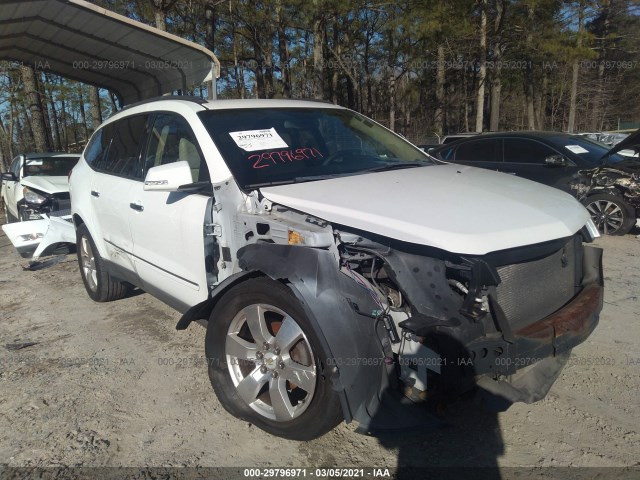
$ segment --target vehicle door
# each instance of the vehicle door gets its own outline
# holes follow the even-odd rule
[[[496,138],[487,138],[483,139],[477,139],[466,141],[456,145],[452,145],[453,150],[451,154],[452,158],[449,160],[442,158],[445,160],[460,164],[494,170],[499,170],[501,166],[500,149],[500,139]]]
[[[569,158],[550,146],[536,140],[516,137],[510,137],[503,140],[504,157],[503,172],[509,173],[570,192],[570,182],[578,170],[576,164]]]
[[[142,188],[143,179],[142,148],[146,134],[148,115],[142,114],[124,118],[106,126],[97,133],[100,137],[95,139],[96,144],[102,144],[103,150],[100,156],[92,161],[91,166],[96,170],[91,185],[91,200],[96,232],[92,233],[100,236],[101,244],[104,249],[103,257],[112,264],[112,268],[124,269],[121,276],[125,279],[136,269],[133,260],[133,242],[129,222],[133,212],[129,206],[132,193],[137,187]]]
[[[134,261],[143,288],[175,308],[182,311],[205,300],[209,294],[205,266],[204,225],[211,222],[212,218],[205,218],[212,196],[206,193],[145,191],[142,184],[136,184],[130,195],[129,216],[133,240]],[[193,182],[203,182],[210,185],[210,175],[199,144],[187,120],[178,114],[162,112],[155,115],[144,156],[145,172],[154,167],[184,160],[190,165]]]

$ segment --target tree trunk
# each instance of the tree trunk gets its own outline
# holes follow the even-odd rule
[[[396,79],[395,72],[392,65],[390,67],[389,82],[389,129],[393,131],[395,130],[395,122],[396,100]]]
[[[61,102],[60,116],[61,128],[61,146],[63,151],[68,151],[68,144],[69,146],[67,127],[67,121],[66,104],[64,99],[62,99]]]
[[[36,85],[38,90],[38,94],[40,99],[40,104],[42,108],[42,112],[45,123],[45,129],[47,136],[47,141],[53,150],[57,149],[56,148],[54,143],[52,130],[53,130],[47,102],[47,96],[45,91],[45,87],[41,79],[41,73],[35,70],[35,74]]]
[[[291,80],[289,64],[289,53],[288,51],[284,20],[282,16],[282,0],[276,0],[276,6],[275,11],[277,28],[278,52],[282,82],[282,94],[284,98],[291,98]]]
[[[479,0],[481,17],[480,26],[480,57],[478,79],[478,86],[476,100],[476,111],[475,132],[483,132],[484,108],[485,87],[486,79],[486,61],[487,39],[487,17],[486,10],[487,0]]]
[[[313,0],[315,15],[313,22],[313,73],[313,95],[315,99],[324,99],[324,91],[323,44],[324,39],[323,32],[323,20],[321,10],[322,12],[323,5],[320,0]]]
[[[533,38],[534,18],[535,8],[533,4],[528,4],[527,9],[528,27],[526,37],[526,49],[528,61],[525,71],[524,84],[526,108],[527,124],[529,130],[536,130],[534,100],[534,75],[533,66],[531,60],[531,53],[533,49]]]
[[[87,123],[86,116],[82,86],[78,84],[78,93],[79,109],[81,117],[84,135],[85,142],[88,138],[88,127]],[[80,140],[76,138],[76,143]]]
[[[605,100],[605,62],[607,59],[607,39],[609,34],[610,16],[610,9],[611,7],[610,0],[603,0],[601,8],[602,8],[601,15],[603,19],[603,26],[600,35],[600,49],[598,73],[598,77],[596,85],[596,91],[592,114],[591,131],[598,131],[602,129]]]
[[[51,113],[53,122],[52,129],[54,147],[58,152],[63,150],[61,139],[60,130],[60,122],[54,98],[53,89],[54,82],[51,78],[47,76],[48,94]]]
[[[443,44],[439,43],[437,47],[436,83],[436,106],[434,114],[434,129],[436,134],[441,135],[443,134],[445,125],[444,112],[445,92],[444,94],[445,86],[445,49]]]
[[[500,37],[502,30],[502,23],[504,15],[504,5],[503,0],[496,0],[495,5],[496,15],[493,22],[493,34],[495,39],[492,48],[492,59],[494,63],[494,67],[491,80],[490,99],[490,110],[489,131],[498,131],[500,127],[500,110],[501,106],[502,78],[502,62],[504,47],[503,43]]]
[[[215,51],[215,5],[209,2],[205,6],[206,36],[205,42],[207,46],[211,51]],[[216,78],[212,77],[211,81],[207,81],[208,99],[213,101],[217,96],[217,92],[215,91],[216,85]],[[231,2],[229,2],[230,15],[231,13]],[[234,48],[235,50],[235,43]]]
[[[34,70],[30,67],[20,66],[25,92],[31,114],[31,125],[33,137],[36,149],[42,152],[46,152],[51,150],[51,146],[48,140],[45,121],[42,106],[40,102]]]
[[[575,130],[576,107],[577,99],[578,81],[579,71],[579,61],[577,57],[573,62],[572,69],[572,76],[570,96],[569,119],[568,117],[567,131],[572,134]],[[579,2],[578,10],[578,16],[577,35],[576,46],[579,54],[582,47],[582,37],[584,14],[585,5],[583,0]]]
[[[102,117],[100,103],[99,89],[94,86],[90,86],[90,100],[91,110],[92,128],[94,132],[102,122]]]

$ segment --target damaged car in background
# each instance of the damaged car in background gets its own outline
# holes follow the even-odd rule
[[[79,154],[53,153],[32,153],[17,156],[12,161],[9,171],[2,173],[2,184],[1,195],[4,203],[6,222],[11,223],[17,221],[23,221],[41,219],[43,214],[71,209],[68,188],[68,174],[80,158]]]
[[[586,206],[600,231],[608,234],[621,235],[629,232],[640,217],[640,162],[637,158],[640,151],[640,130],[618,143],[602,158],[601,165],[595,168],[579,170],[579,180],[572,184],[577,196]],[[633,155],[621,156],[621,152],[627,152]]]
[[[81,278],[90,297],[99,303],[124,297],[131,285],[138,286],[184,314],[175,328],[182,331],[195,321],[206,321],[205,350],[211,384],[225,410],[275,435],[304,441],[321,436],[342,421],[357,421],[361,432],[417,426],[434,420],[430,408],[475,390],[493,409],[503,410],[514,402],[533,402],[545,397],[575,347],[584,341],[596,327],[603,300],[602,250],[589,244],[599,234],[586,209],[569,194],[530,181],[480,169],[437,161],[389,130],[357,113],[331,104],[284,100],[234,100],[209,102],[198,99],[165,97],[129,107],[110,118],[94,133],[69,180]]]
[[[431,155],[443,161],[483,168],[521,177],[560,189],[577,197],[589,210],[601,233],[612,235],[625,235],[636,222],[636,210],[634,203],[625,198],[620,187],[601,191],[591,186],[590,172],[603,168],[615,168],[619,166],[628,171],[638,167],[638,160],[623,156],[620,152],[631,152],[624,142],[610,153],[610,147],[584,136],[557,132],[528,131],[493,133],[471,136],[428,151]]]

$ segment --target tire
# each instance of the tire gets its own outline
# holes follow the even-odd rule
[[[618,196],[607,194],[596,194],[586,198],[583,202],[590,214],[592,219],[602,234],[609,235],[625,235],[632,229],[636,222],[635,210],[627,204]]]
[[[113,280],[105,268],[104,263],[86,226],[83,224],[77,228],[76,237],[76,248],[79,266],[83,282],[88,295],[96,302],[104,302],[116,300],[124,297],[127,293],[127,288],[126,284]]]
[[[208,323],[205,344],[209,375],[213,388],[224,408],[233,415],[252,423],[270,434],[293,440],[312,440],[327,433],[343,420],[339,397],[323,374],[324,361],[327,357],[300,303],[285,285],[267,278],[258,278],[248,280],[226,292],[214,308]]]

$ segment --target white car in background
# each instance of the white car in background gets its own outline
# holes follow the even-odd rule
[[[34,220],[42,218],[42,214],[64,211],[70,209],[70,203],[68,181],[68,174],[78,161],[81,156],[77,154],[55,153],[30,153],[16,156],[11,164],[9,171],[1,174],[2,181],[1,194],[4,205],[7,222]]]

